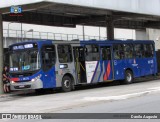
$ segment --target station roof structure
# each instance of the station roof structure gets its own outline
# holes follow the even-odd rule
[[[4,1],[0,1],[0,13],[2,13],[2,15],[3,21],[7,21],[34,24],[54,26],[70,27],[74,27],[78,25],[101,26],[106,27],[106,21],[112,19],[114,22],[114,27],[119,28],[141,29],[150,28],[155,28],[159,29],[160,27],[160,0],[104,0],[15,0],[2,0]],[[23,16],[10,16],[10,7],[12,6],[21,6],[23,11],[23,13],[22,11]]]

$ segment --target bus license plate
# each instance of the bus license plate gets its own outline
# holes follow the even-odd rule
[[[24,88],[25,86],[24,85],[20,85],[19,88]]]

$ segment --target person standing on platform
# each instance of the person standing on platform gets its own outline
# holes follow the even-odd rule
[[[10,92],[9,88],[10,82],[9,76],[8,67],[6,66],[4,66],[2,74],[3,78],[3,85],[4,91],[5,93],[9,93]]]

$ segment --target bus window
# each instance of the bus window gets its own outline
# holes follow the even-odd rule
[[[131,44],[124,44],[124,48],[125,58],[133,58],[133,45]]]
[[[50,69],[55,63],[56,58],[55,53],[55,48],[52,44],[52,46],[47,45],[49,46],[44,46],[42,49],[42,58],[43,68],[45,71]]]
[[[86,45],[85,48],[86,61],[96,61],[100,59],[99,48],[97,45]]]
[[[58,50],[59,62],[61,63],[65,63],[72,62],[72,53],[71,46],[69,45],[58,45]]]
[[[142,58],[144,55],[143,50],[144,52],[143,45],[141,44],[136,44],[134,45],[135,53],[135,57],[138,58]]]
[[[124,48],[122,44],[116,44],[116,46],[115,44],[113,48],[114,54],[114,59],[123,59],[124,57]]]
[[[102,53],[102,60],[111,60],[111,52],[110,47],[106,47],[108,46],[104,47],[101,47]]]
[[[143,53],[145,53],[145,57],[148,58],[149,57],[153,57],[153,55],[154,49],[152,44],[145,44],[144,47],[145,52]]]

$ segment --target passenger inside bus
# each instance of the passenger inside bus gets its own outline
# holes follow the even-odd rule
[[[114,54],[114,59],[120,59],[120,55],[118,51],[115,51]]]

